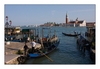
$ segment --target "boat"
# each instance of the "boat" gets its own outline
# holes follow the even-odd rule
[[[49,48],[45,48],[38,51],[38,52],[35,52],[35,53],[29,53],[29,55],[28,56],[32,58],[41,57],[46,55],[52,52],[53,51],[57,48],[60,41],[57,42],[52,45]],[[42,51],[40,52],[40,51]],[[42,52],[42,53],[41,53]]]
[[[75,37],[81,34],[70,34],[64,33],[62,32],[63,35],[67,36],[71,36]]]
[[[59,44],[60,40],[57,40],[56,42],[52,44],[51,42],[49,46],[50,47],[46,47],[46,44],[43,44],[45,47],[41,49],[36,52],[32,53],[32,49],[31,48],[28,50],[28,54],[26,55],[22,55],[17,58],[18,63],[21,64],[25,63],[29,58],[38,58],[43,56],[47,57],[50,61],[54,61],[52,59],[47,56],[47,54],[51,53],[52,52],[57,49],[57,48]],[[37,46],[41,45],[37,43]]]
[[[91,44],[90,43],[84,36],[81,35],[77,37],[77,42],[76,40],[77,46],[78,46],[80,50],[85,50],[90,51]]]
[[[60,42],[60,41],[55,33],[54,34],[52,37],[51,34],[48,35],[48,37],[44,37],[44,29],[45,29],[47,28],[42,28],[42,36],[38,41],[39,44],[41,44],[41,49],[38,49],[34,52],[31,51],[33,50],[29,49],[28,54],[29,57],[31,58],[35,58],[43,56],[45,56],[55,50],[58,46]],[[49,33],[51,32],[49,28]]]

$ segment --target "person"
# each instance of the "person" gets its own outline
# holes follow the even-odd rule
[[[25,41],[24,50],[24,55],[27,55],[28,45],[27,47],[26,43]]]
[[[35,39],[33,42],[33,39],[31,43],[32,47],[32,54],[34,52],[34,48],[36,45]]]
[[[76,35],[76,31],[74,31],[75,36]]]

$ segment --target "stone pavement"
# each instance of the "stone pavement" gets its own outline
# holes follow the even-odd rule
[[[5,64],[17,64],[17,62],[15,62],[17,58],[18,57],[21,55],[17,55],[16,52],[19,50],[23,50],[24,44],[24,42],[10,42],[10,45],[5,45]],[[31,45],[29,41],[27,44],[30,49]]]
[[[5,64],[18,64],[17,60],[17,56],[18,57],[21,55],[10,54],[6,55],[5,56]]]

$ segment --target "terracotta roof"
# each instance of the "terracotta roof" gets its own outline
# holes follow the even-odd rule
[[[71,21],[68,23],[75,23],[75,21]]]

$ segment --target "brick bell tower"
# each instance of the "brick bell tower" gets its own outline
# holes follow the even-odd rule
[[[68,24],[68,17],[66,12],[66,24]]]

